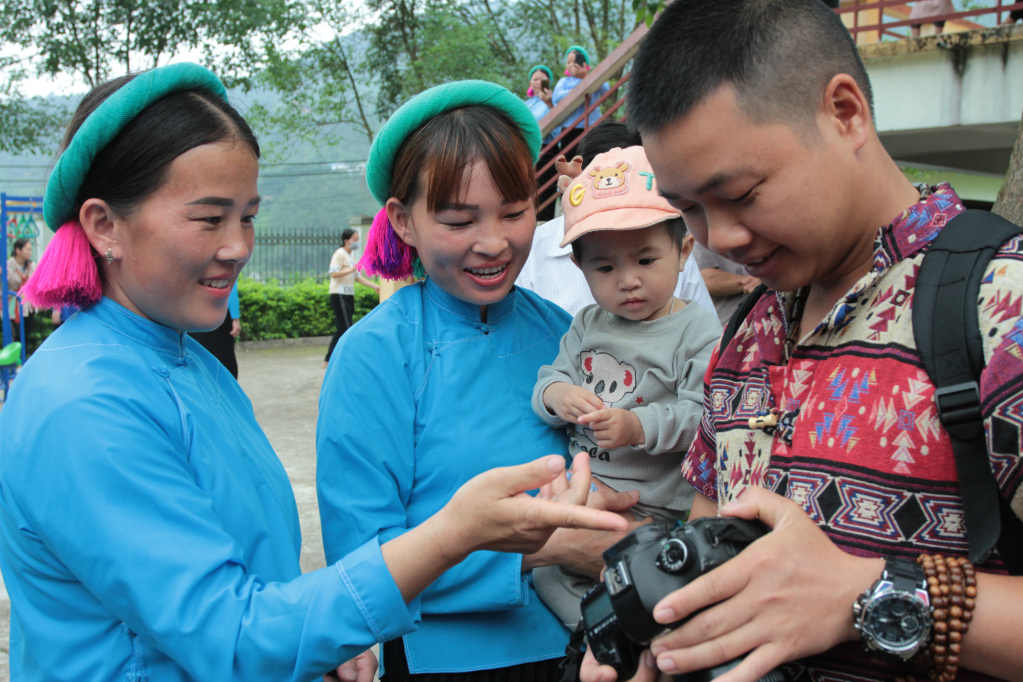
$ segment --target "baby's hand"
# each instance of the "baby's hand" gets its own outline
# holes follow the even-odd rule
[[[545,406],[564,421],[574,423],[582,416],[604,408],[603,402],[593,393],[577,386],[563,382],[558,382],[549,386],[544,392],[542,399]]]
[[[602,448],[612,449],[629,445],[637,445],[645,443],[646,437],[641,423],[638,417],[630,411],[619,408],[610,408],[597,411],[577,418],[577,424],[588,424],[592,430],[597,441],[597,445]]]

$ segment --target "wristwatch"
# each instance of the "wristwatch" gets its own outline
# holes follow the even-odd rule
[[[885,568],[879,580],[857,599],[853,606],[854,625],[860,633],[865,650],[884,659],[907,661],[919,652],[930,640],[933,623],[927,582],[923,569],[917,562],[899,558],[887,558]]]

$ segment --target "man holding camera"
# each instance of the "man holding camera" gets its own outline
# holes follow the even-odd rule
[[[943,315],[965,306],[966,327],[976,314],[978,381],[936,390],[929,370],[946,368],[949,347],[921,350],[921,316],[913,313],[938,287],[920,280],[924,259],[961,226],[998,221],[968,214],[950,186],[918,187],[909,183],[881,145],[874,127],[869,79],[842,22],[818,0],[674,0],[654,24],[635,61],[629,98],[629,124],[639,128],[662,194],[681,211],[697,242],[745,267],[769,287],[727,334],[706,375],[704,422],[682,471],[699,492],[691,515],[758,519],[772,530],[736,556],[651,605],[653,619],[676,628],[654,640],[640,663],[637,679],[703,670],[738,660],[719,682],[752,682],[779,668],[790,678],[801,680],[1023,680],[1023,648],[1015,641],[1023,626],[1023,579],[1005,574],[1019,545],[1004,542],[1022,508],[1020,434],[1023,427],[1023,247],[1012,225],[978,275],[977,303],[945,292],[939,299]],[[592,659],[592,649],[582,667],[583,682],[612,682],[617,673]],[[976,413],[976,432],[964,431],[951,416],[959,408]],[[972,464],[959,458],[965,443],[974,447]],[[991,480],[986,489],[963,470]],[[976,508],[994,509],[994,518],[977,516]]]

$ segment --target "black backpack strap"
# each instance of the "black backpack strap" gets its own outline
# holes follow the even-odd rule
[[[586,650],[585,633],[583,621],[580,621],[576,629],[572,634],[566,649],[566,655],[559,664],[562,675],[560,682],[579,682],[580,676],[581,665]]]
[[[734,312],[725,328],[720,345],[720,352],[723,352],[734,337],[737,330],[752,311],[756,304],[768,289],[767,284],[761,284],[748,295],[740,304]]]
[[[989,261],[1005,242],[1023,232],[1022,228],[988,211],[968,210],[949,222],[932,242],[919,270],[913,298],[913,327],[915,340],[926,370],[936,388],[935,403],[940,421],[951,439],[962,498],[971,561],[976,564],[984,562],[995,545],[1010,574],[1023,575],[1023,524],[1000,493],[988,456],[981,409],[979,382],[984,365],[983,346],[977,310],[980,285]]]

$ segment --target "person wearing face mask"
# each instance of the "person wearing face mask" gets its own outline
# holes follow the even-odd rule
[[[221,325],[232,285],[253,252],[260,145],[213,73],[195,64],[177,64],[99,84],[79,104],[47,187],[43,215],[55,235],[22,293],[41,309],[75,304],[82,308],[51,335],[20,373],[0,415],[0,566],[11,603],[10,672],[15,680],[150,680],[163,682],[257,680],[308,682],[330,671],[349,681],[371,682],[376,666],[370,654],[344,664],[375,644],[415,630],[421,614],[417,595],[439,575],[479,549],[535,553],[557,525],[624,530],[621,518],[584,507],[587,487],[553,501],[519,494],[554,482],[565,467],[562,457],[547,457],[479,476],[453,493],[452,504],[398,538],[369,537],[325,568],[301,574],[301,529],[291,484],[237,382],[189,334]]]
[[[324,360],[323,369],[327,367],[337,342],[353,323],[354,307],[354,285],[356,281],[379,292],[379,286],[358,273],[355,266],[355,258],[360,238],[358,231],[352,228],[346,228],[342,233],[343,246],[335,251],[331,259],[329,269],[330,278],[328,286],[330,305],[336,319],[336,331],[332,338]]]

